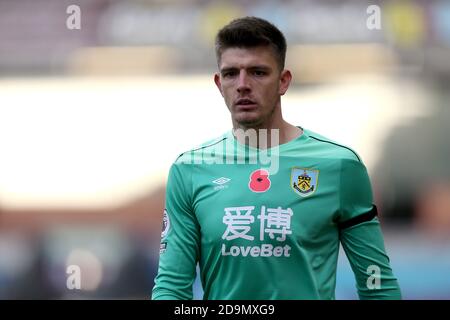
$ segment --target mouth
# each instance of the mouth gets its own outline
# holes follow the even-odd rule
[[[243,111],[255,109],[257,106],[256,102],[250,99],[244,98],[240,99],[239,99],[235,102],[235,106],[240,110],[244,110]]]

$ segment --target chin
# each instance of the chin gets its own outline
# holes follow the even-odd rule
[[[262,120],[260,115],[253,112],[240,112],[236,114],[235,113],[234,118],[235,122],[243,125],[245,124],[247,125],[260,123],[261,121]]]
[[[240,118],[242,119],[237,119],[234,121],[242,127],[251,128],[259,126],[259,123],[260,125],[262,121],[258,118],[254,118],[252,119],[248,118],[244,119]]]

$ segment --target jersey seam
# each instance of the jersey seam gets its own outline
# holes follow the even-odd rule
[[[189,201],[190,209],[196,224],[199,229],[200,229],[200,224],[197,217],[196,213],[193,206],[194,205],[193,202],[194,197],[193,196],[194,192],[193,183],[193,169],[195,169],[191,167],[190,174],[190,186]],[[198,239],[200,243],[197,243],[197,253],[196,262],[197,264],[200,260],[201,248],[201,240],[200,238]]]
[[[208,145],[204,146],[194,149],[189,150],[180,154],[177,158],[176,160],[178,160],[180,157],[189,152],[193,152],[204,149],[210,147],[211,147],[227,139],[227,137],[223,137],[223,138]]]
[[[342,218],[344,215],[342,201],[343,196],[342,179],[343,162],[341,158],[340,163],[340,168],[339,173],[340,171],[339,178],[339,188],[340,192],[339,201],[339,208],[341,216]]]
[[[308,135],[312,138],[316,140],[321,142],[328,143],[344,148],[352,152],[356,157],[359,162],[361,162],[361,160],[360,158],[355,151],[348,147],[334,142],[321,139],[313,136],[314,135]]]

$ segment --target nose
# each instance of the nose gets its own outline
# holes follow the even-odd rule
[[[247,74],[246,70],[241,70],[239,76],[237,90],[240,94],[251,91],[250,82],[249,82],[250,80]]]

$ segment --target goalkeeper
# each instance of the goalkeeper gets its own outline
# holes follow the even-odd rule
[[[159,265],[151,299],[193,299],[192,286],[196,276],[196,267],[199,263],[205,299],[334,299],[339,248],[341,243],[353,270],[360,299],[400,299],[401,295],[398,283],[391,269],[373,199],[370,181],[365,167],[359,156],[351,149],[304,128],[287,123],[282,117],[281,98],[287,91],[292,78],[291,72],[285,68],[286,42],[284,36],[274,25],[260,18],[244,17],[233,21],[220,30],[216,37],[216,52],[218,67],[214,80],[230,112],[233,129],[218,138],[180,155],[170,169],[167,187]]]

